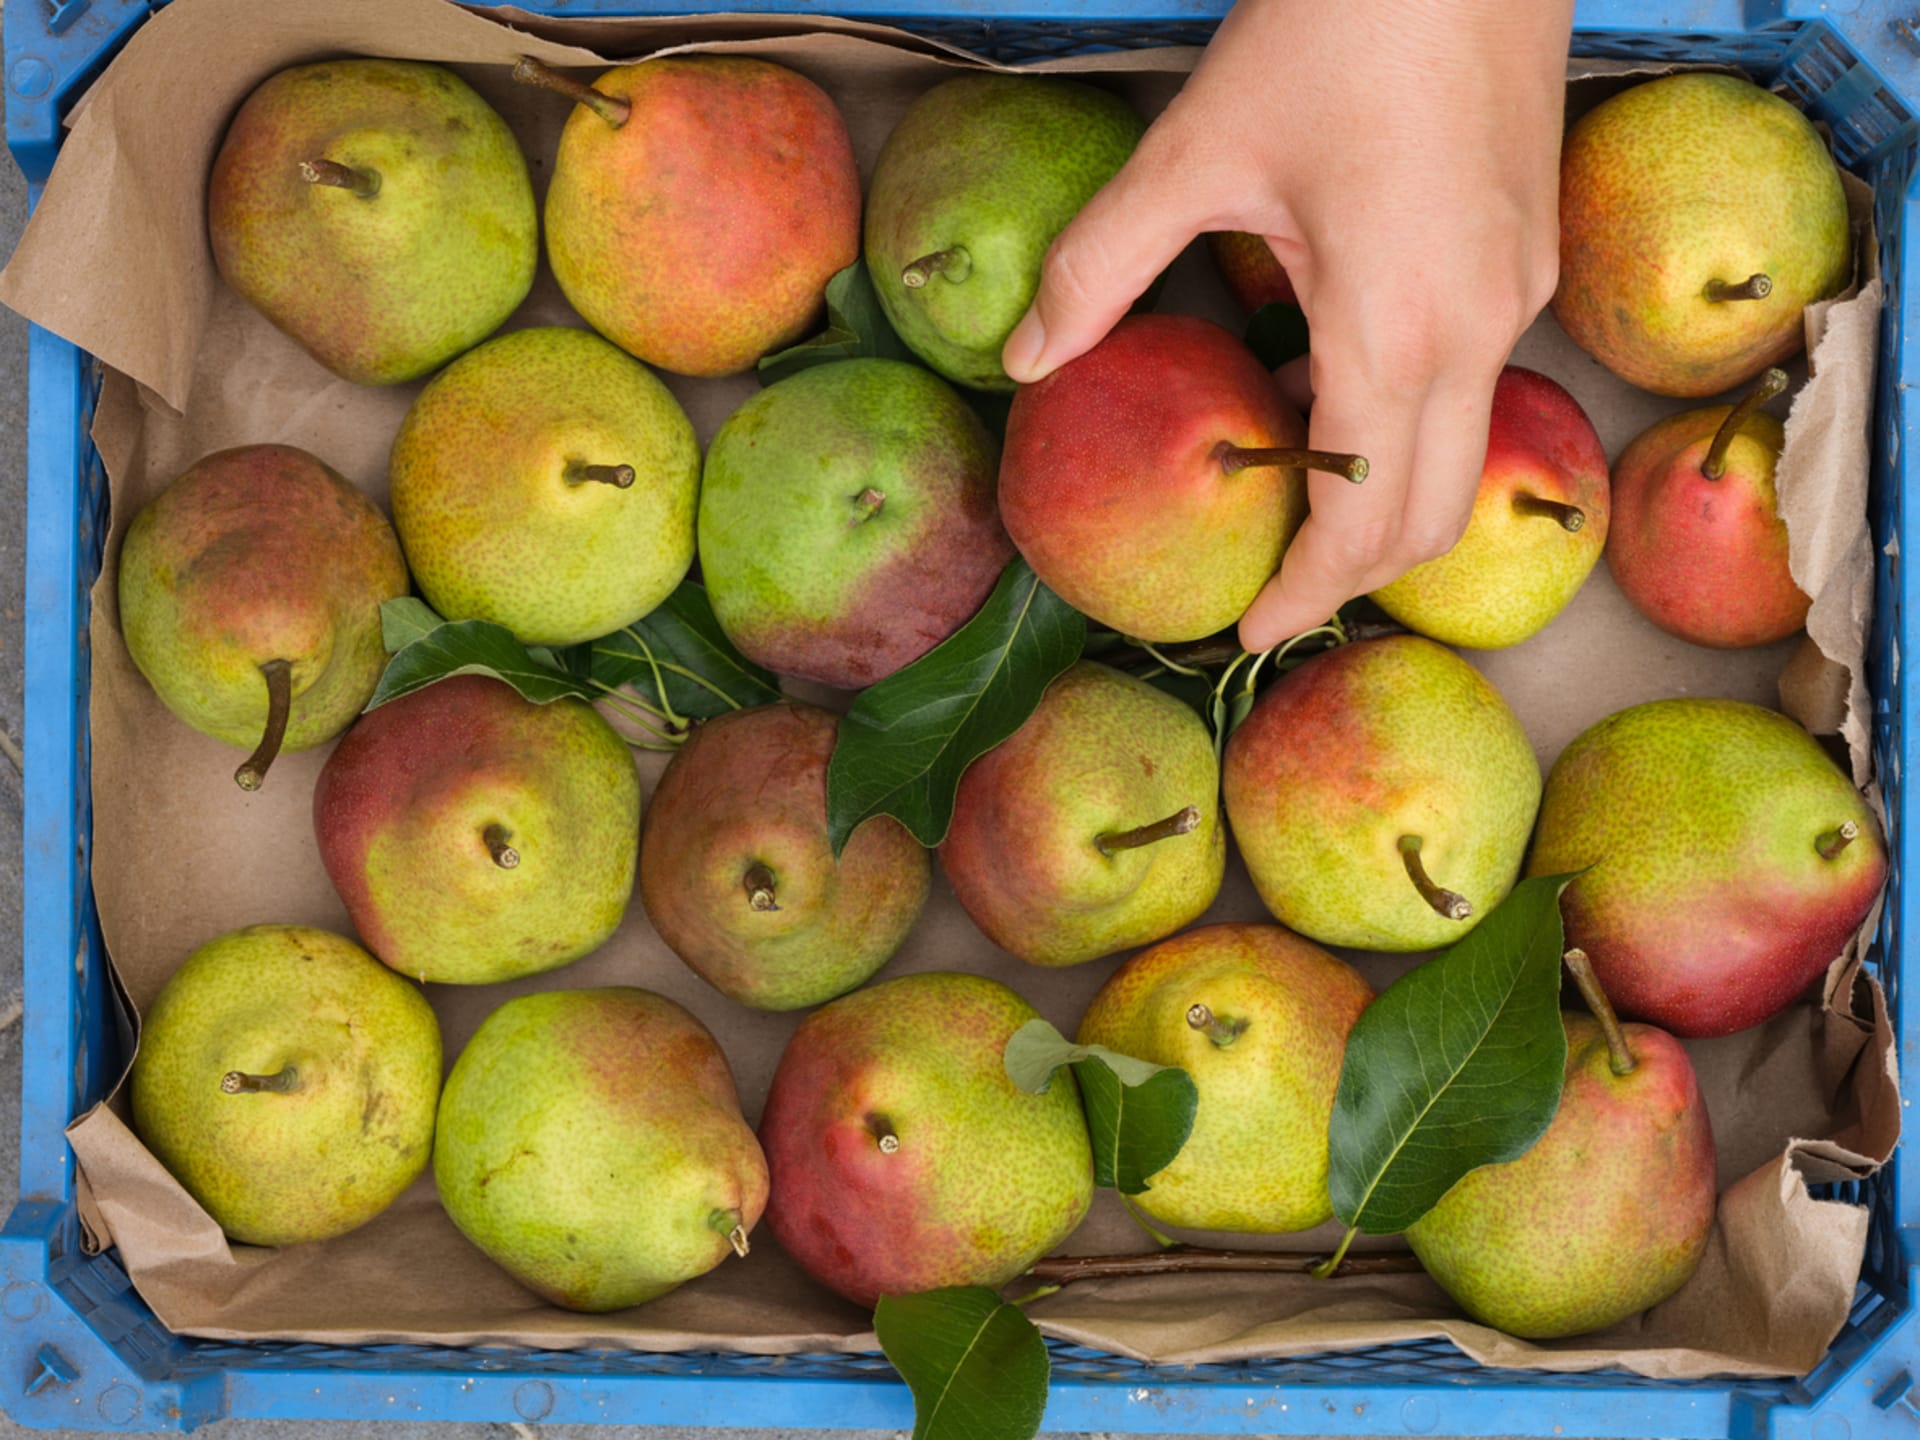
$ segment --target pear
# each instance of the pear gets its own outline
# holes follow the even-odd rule
[[[435,1134],[434,1172],[441,1200],[454,1224],[485,1253],[540,1297],[571,1310],[603,1312],[645,1303],[714,1268],[731,1253],[744,1256],[767,1199],[768,1173],[759,1145],[743,1117],[729,1066],[710,1033],[693,1015],[667,998],[632,986],[529,994],[504,1003],[481,1024],[448,1075]]]
[[[700,564],[717,621],[742,654],[773,670],[846,689],[866,687],[919,658],[973,617],[1012,555],[995,507],[996,446],[980,420],[951,387],[917,366],[884,359],[856,359],[806,369],[763,390],[739,407],[714,435],[705,464],[697,527]]]
[[[1583,873],[1570,883],[1561,900],[1568,941],[1586,952],[1621,1013],[1691,1038],[1724,1035],[1764,1022],[1798,999],[1840,954],[1878,897],[1887,874],[1887,856],[1872,809],[1812,736],[1782,715],[1740,701],[1685,698],[1651,702],[1615,713],[1585,731],[1562,752],[1548,780],[1528,869],[1531,874]]]
[[[330,371],[357,384],[396,384],[425,375],[488,336],[515,310],[531,288],[538,255],[537,217],[525,160],[504,121],[463,81],[440,65],[385,59],[339,59],[282,70],[253,91],[232,120],[215,161],[208,191],[208,229],[216,266],[230,285]]]
[[[951,827],[940,849],[941,864],[962,906],[990,940],[1029,963],[1051,966],[1076,964],[1161,938],[1203,914],[1218,893],[1224,872],[1225,838],[1218,806],[1219,771],[1209,733],[1196,713],[1181,701],[1109,666],[1081,661],[1052,683],[1036,710],[1013,735],[969,766],[956,792]]]
[[[201,945],[182,963],[147,1009],[130,1079],[133,1126],[154,1155],[233,1240],[249,1245],[282,1246],[340,1235],[367,1222],[390,1205],[427,1166],[441,1079],[441,1037],[434,1013],[413,984],[385,968],[356,944],[326,931],[276,923],[233,931]]]
[[[1692,410],[1661,420],[1633,440],[1615,463],[1616,528],[1607,552],[1609,568],[1623,593],[1641,614],[1661,628],[1695,644],[1725,648],[1764,645],[1787,637],[1803,627],[1812,602],[1790,574],[1788,529],[1779,514],[1774,475],[1784,444],[1784,426],[1759,407],[1786,387],[1786,373],[1773,368],[1735,405]]]
[[[815,1279],[861,1306],[872,1306],[882,1294],[905,1294],[949,1286],[999,1286],[1021,1273],[1072,1233],[1089,1208],[1093,1187],[1092,1153],[1078,1091],[1069,1072],[1058,1072],[1041,1095],[1018,1090],[1004,1072],[1005,1043],[1036,1011],[999,982],[973,975],[929,971],[873,984],[814,1011],[792,1034],[771,1083],[759,1131],[773,1180],[766,1220],[775,1240]]]
[[[568,301],[600,333],[643,361],[685,376],[733,375],[805,334],[821,312],[826,281],[859,259],[860,182],[845,122],[830,97],[813,82],[785,67],[744,56],[668,56],[609,70],[589,86],[523,58],[514,78],[559,91],[578,102],[562,132],[545,210],[547,249],[553,273]]]
[[[592,707],[572,698],[534,705],[501,681],[472,674],[444,680],[373,709],[331,754],[315,786],[313,813],[321,859],[360,936],[381,959],[403,974],[438,983],[489,984],[562,967],[599,947],[621,923],[633,887],[641,803],[638,779],[628,747]]]
[[[891,816],[876,816],[857,828],[836,860],[827,831],[827,769],[837,735],[838,717],[809,705],[782,703],[729,714],[701,724],[674,755],[651,799],[642,833],[638,885],[649,918],[666,943],[700,976],[735,1001],[760,1009],[787,1010],[820,1004],[865,982],[890,959],[916,921],[929,891],[929,856],[905,827]]]
[[[1804,307],[1839,294],[1850,278],[1852,255],[1847,203],[1837,167],[1815,125],[1790,103],[1741,77],[1691,72],[1666,76],[1627,89],[1588,112],[1570,130],[1563,146],[1560,201],[1560,279],[1552,310],[1567,335],[1621,378],[1660,395],[1710,396],[1736,386],[1804,348]]]
[[[446,368],[416,398],[393,445],[389,467],[395,524],[423,596],[447,619],[477,618],[501,624],[530,645],[570,645],[609,634],[645,616],[672,592],[692,563],[700,455],[692,424],[672,394],[650,370],[587,330],[553,327],[523,330],[489,341]]]
[[[1406,1241],[1436,1281],[1473,1317],[1523,1339],[1553,1339],[1599,1330],[1668,1298],[1692,1276],[1706,1248],[1716,1208],[1716,1163],[1710,1122],[1688,1054],[1672,1036],[1653,1027],[1618,1024],[1580,951],[1568,956],[1596,1015],[1564,1014],[1568,1048],[1562,1097],[1550,1127],[1521,1158],[1472,1170],[1406,1232]]]
[[[1218,924],[1190,931],[1137,954],[1113,973],[1092,1000],[1079,1028],[1078,1041],[1188,1072],[1200,1096],[1191,1133],[1175,1160],[1154,1175],[1133,1203],[1170,1226],[1279,1234],[1309,1229],[1331,1218],[1328,1131],[1348,1034],[1374,993],[1356,971],[1318,946],[1274,925]]]
[[[321,745],[351,723],[375,688],[386,662],[379,612],[381,603],[408,593],[408,577],[397,538],[376,505],[317,458],[293,447],[256,444],[206,455],[139,511],[126,532],[119,557],[117,594],[121,631],[130,656],[171,712],[201,733],[253,752],[234,774],[242,789],[258,790],[277,754]]]
[[[1344,644],[1310,659],[1269,687],[1227,744],[1223,776],[1225,804],[1235,838],[1262,900],[1280,922],[1322,943],[1389,951],[1436,949],[1459,939],[1507,895],[1516,880],[1542,791],[1539,766],[1521,723],[1489,681],[1451,651],[1419,636],[1399,635]]]
[[[1000,364],[1003,344],[1036,295],[1043,258],[1056,236],[1130,156],[1146,127],[1121,99],[1085,83],[1054,77],[974,74],[945,81],[919,96],[890,134],[874,167],[864,228],[866,262],[881,304],[898,336],[929,365],[952,381],[977,389],[1010,391],[1015,387]]]
[[[1297,304],[1297,296],[1289,277],[1264,236],[1237,231],[1220,231],[1207,234],[1208,251],[1227,286],[1249,316],[1270,304]]]
[[[1486,457],[1471,519],[1462,537],[1448,553],[1415,567],[1371,596],[1381,609],[1411,629],[1447,644],[1488,650],[1514,645],[1543,629],[1566,607],[1596,565],[1609,534],[1609,474],[1605,451],[1590,420],[1572,396],[1550,378],[1518,367],[1506,366],[1495,385]]]

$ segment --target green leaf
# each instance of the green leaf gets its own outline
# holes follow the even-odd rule
[[[916,1403],[912,1440],[1027,1440],[1038,1432],[1047,1404],[1051,1363],[1043,1337],[1022,1311],[985,1287],[947,1287],[914,1295],[880,1297],[874,1316],[875,1330],[885,1355],[909,1386]]]
[[[697,720],[780,700],[781,694],[775,675],[741,656],[720,628],[702,585],[685,580],[657,609],[625,629],[562,653],[560,660],[570,673],[611,687],[630,686],[648,705],[669,710],[684,719]]]
[[[418,612],[401,609],[389,627],[388,609],[409,602],[392,600],[382,606],[383,631],[405,639],[400,649],[392,655],[366,707],[367,711],[454,675],[482,674],[507,682],[529,701],[543,705],[568,696],[594,701],[600,694],[591,685],[550,664],[544,664],[505,628],[483,620],[442,621],[421,632]]]
[[[1040,583],[1022,559],[1015,557],[978,613],[953,635],[923,657],[864,691],[843,719],[827,774],[829,836],[836,856],[859,824],[877,813],[895,815],[926,847],[940,844],[951,822],[955,792],[968,765],[1012,734],[1030,716],[1052,681],[1079,658],[1085,635],[1084,618]]]
[[[886,317],[863,260],[857,260],[831,278],[824,289],[829,321],[824,331],[793,346],[760,359],[757,374],[765,386],[812,366],[854,358],[886,358],[918,363],[917,357],[896,335]]]
[[[383,602],[380,611],[383,648],[391,655],[446,622],[421,599],[409,596]]]
[[[1012,1084],[1031,1093],[1044,1092],[1060,1065],[1070,1065],[1079,1084],[1094,1154],[1096,1183],[1131,1195],[1148,1190],[1147,1180],[1173,1161],[1189,1136],[1197,1109],[1197,1090],[1186,1071],[1119,1054],[1106,1047],[1070,1043],[1045,1020],[1027,1021],[1008,1041],[1003,1054],[1003,1066]]]
[[[1335,1214],[1343,1223],[1369,1234],[1397,1233],[1421,1218],[1468,1170],[1520,1157],[1544,1134],[1558,1106],[1567,1046],[1560,1014],[1562,927],[1557,898],[1572,876],[1526,878],[1465,938],[1396,981],[1363,1012],[1348,1039],[1330,1127],[1330,1186]]]
[[[1270,303],[1259,310],[1250,318],[1245,335],[1245,342],[1268,369],[1273,369],[1309,353],[1309,326],[1300,306],[1289,303]]]

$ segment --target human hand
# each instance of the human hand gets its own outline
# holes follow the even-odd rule
[[[1266,237],[1294,284],[1313,336],[1305,373],[1281,377],[1313,395],[1309,443],[1314,449],[1366,455],[1372,468],[1364,484],[1309,471],[1310,514],[1269,582],[1239,623],[1241,644],[1256,652],[1323,622],[1341,604],[1450,549],[1469,520],[1484,460],[1493,387],[1514,343],[1552,296],[1557,270],[1558,163],[1572,0],[1344,0],[1238,0],[1181,93],[1149,130],[1134,156],[1052,245],[1034,304],[1007,341],[1002,362],[1013,379],[1031,383],[1093,346],[1197,233],[1238,229]]]

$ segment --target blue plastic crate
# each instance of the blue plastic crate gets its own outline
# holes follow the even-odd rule
[[[907,1428],[910,1396],[878,1355],[782,1357],[219,1343],[176,1337],[159,1325],[112,1256],[86,1256],[80,1245],[66,1123],[101,1097],[122,1064],[90,882],[87,599],[106,536],[106,478],[86,434],[100,377],[94,359],[36,326],[30,340],[26,609],[25,1006],[20,1195],[0,1234],[0,1408],[23,1425],[124,1430],[186,1429],[225,1416]],[[1441,1341],[1268,1363],[1159,1368],[1057,1345],[1048,1429],[1169,1433],[1497,1435],[1825,1440],[1920,1436],[1920,1317],[1915,1314],[1915,1267],[1920,1264],[1920,1156],[1907,1144],[1882,1173],[1845,1196],[1873,1209],[1867,1260],[1852,1318],[1826,1362],[1803,1382],[1660,1382],[1615,1372],[1573,1376],[1485,1371]],[[1920,0],[1577,0],[1575,49],[1580,55],[1736,64],[1791,93],[1832,130],[1838,158],[1874,184],[1888,299],[1874,427],[1873,506],[1879,569],[1872,651],[1875,751],[1892,818],[1893,880],[1871,963],[1888,993],[1907,1074],[1920,1074],[1920,1014],[1904,1013],[1902,941],[1913,909],[1902,882],[1916,858],[1902,785],[1915,720],[1903,702],[1902,652],[1915,652],[1899,556],[1915,547],[1903,507],[1909,390],[1920,383],[1920,345],[1910,344],[1908,294],[1920,295],[1920,190]],[[1228,0],[831,0],[834,13],[886,19],[996,58],[1015,61],[1096,49],[1205,41]],[[59,118],[160,0],[14,0],[3,12],[8,141],[36,199],[58,147]],[[520,0],[527,8],[581,14],[687,13],[685,0]],[[745,0],[726,8],[818,14],[811,0]]]

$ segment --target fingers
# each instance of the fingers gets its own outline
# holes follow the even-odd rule
[[[1304,414],[1311,411],[1313,396],[1310,368],[1310,357],[1303,355],[1278,367],[1273,373],[1283,396],[1295,409]]]

